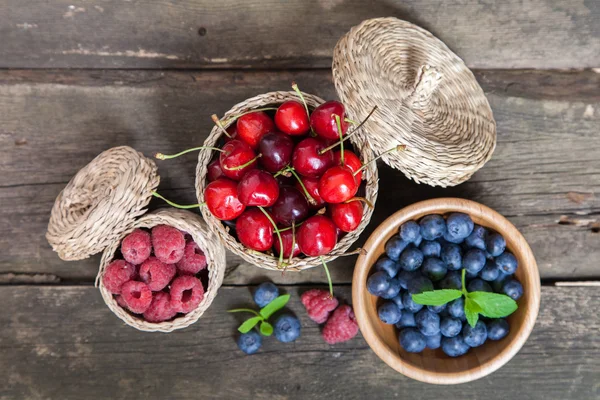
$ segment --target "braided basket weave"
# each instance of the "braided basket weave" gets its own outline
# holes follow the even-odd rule
[[[482,89],[464,62],[442,42],[427,31],[410,23],[394,18],[369,19],[354,27],[337,43],[334,52],[332,69],[336,89],[351,119],[363,116],[376,105],[380,108],[367,122],[361,134],[369,134],[367,142],[377,155],[399,144],[407,144],[408,151],[383,155],[383,160],[392,167],[400,169],[408,178],[435,186],[453,186],[465,181],[488,161],[494,151],[496,140],[496,126],[491,109]]]
[[[221,237],[225,247],[248,262],[261,268],[272,270],[278,270],[278,258],[271,255],[254,251],[245,247],[232,236],[222,222],[213,216],[207,207],[201,207],[202,214],[209,227]],[[248,111],[269,106],[276,106],[288,100],[299,100],[297,94],[293,92],[279,91],[259,95],[246,100],[232,107],[223,117],[223,121]],[[357,239],[368,224],[373,212],[373,208],[363,207],[363,218],[358,228],[344,236],[330,253],[323,257],[325,262],[329,262],[344,254]],[[213,157],[213,152],[207,148],[199,152],[196,174],[196,190],[199,203],[204,203],[204,189],[207,183],[206,178],[207,168]],[[369,163],[363,172],[363,177],[366,181],[365,196],[373,205],[376,201],[378,192],[378,175],[375,163]],[[321,257],[313,257],[299,258],[292,258],[292,263],[286,266],[286,270],[298,271],[322,265]],[[349,139],[352,143],[357,154],[363,162],[370,160],[374,157],[371,151],[364,141],[364,137],[354,135]],[[223,133],[215,126],[203,145],[214,147]],[[320,98],[309,94],[303,93],[309,108],[314,109],[325,101]],[[368,112],[360,116],[365,117]],[[224,127],[228,126],[224,121]]]

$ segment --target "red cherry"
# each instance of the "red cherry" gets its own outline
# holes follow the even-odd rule
[[[317,202],[313,205],[309,204],[310,208],[315,209],[321,208],[326,202],[320,196],[318,187],[319,185],[319,178],[301,177],[301,180],[310,196]],[[303,189],[298,181],[296,181],[295,186],[299,191],[303,193]]]
[[[289,135],[297,136],[306,134],[310,128],[309,119],[304,105],[296,101],[291,100],[283,103],[279,106],[275,114],[275,124],[279,130]]]
[[[344,165],[350,169],[353,173],[359,170],[363,165],[361,161],[357,155],[351,151],[347,150],[344,150]],[[334,154],[334,165],[341,165],[341,152],[337,150]],[[358,184],[360,184],[362,177],[362,170],[355,175],[355,179]]]
[[[272,173],[276,173],[277,172],[290,163],[294,147],[294,143],[288,135],[278,132],[270,132],[263,136],[258,145],[258,151],[262,156],[259,163],[264,167],[264,169]]]
[[[241,180],[238,185],[237,190],[240,201],[247,206],[256,206],[269,207],[275,203],[279,195],[279,187],[275,178],[267,172],[259,170],[251,170]]]
[[[351,232],[358,228],[363,216],[363,206],[360,201],[356,200],[354,201],[336,204],[330,204],[328,208],[329,214],[337,227],[344,232]]]
[[[236,230],[238,238],[243,245],[251,249],[258,251],[265,251],[270,249],[273,245],[273,238],[274,228],[266,215],[260,210],[256,208],[249,208],[239,216],[236,222]]]
[[[261,112],[253,112],[242,116],[238,118],[237,123],[238,138],[243,140],[253,148],[257,147],[259,142],[263,135],[274,130],[275,127],[272,119],[264,112],[260,111]]]
[[[323,200],[329,203],[341,203],[353,197],[358,190],[358,185],[350,168],[343,166],[334,166],[327,170],[319,180],[319,192]]]
[[[289,176],[279,175],[275,178],[280,187],[288,186],[292,186],[297,182],[294,178],[293,176]]]
[[[236,124],[231,124],[226,130],[229,135],[229,137],[225,136],[225,143],[226,143],[232,140],[237,139],[238,135],[237,126]]]
[[[337,242],[337,237],[336,226],[328,217],[321,215],[316,215],[306,220],[299,228],[297,238],[298,244],[302,252],[309,256],[317,256],[329,253],[335,246]]]
[[[348,128],[348,124],[345,120],[345,108],[343,104],[337,101],[328,101],[319,106],[311,113],[310,120],[310,125],[316,134],[321,137],[328,139],[339,139],[340,136],[338,132],[336,119],[331,115],[336,113],[340,118],[340,123],[342,130],[342,134],[345,134]]]
[[[245,209],[245,207],[239,200],[237,192],[237,182],[224,178],[220,178],[208,184],[205,189],[204,196],[209,211],[217,218],[221,220],[231,220],[237,218]]]
[[[212,162],[208,165],[207,172],[207,178],[209,182],[211,182],[225,176],[222,169],[221,168],[219,160],[217,159]]]
[[[223,152],[221,152],[219,158],[221,167],[225,176],[231,179],[240,180],[246,172],[255,168],[256,168],[256,161],[251,162],[255,157],[256,155],[250,146],[246,143],[240,140],[231,140],[222,147]],[[239,166],[249,163],[245,168],[239,168]]]
[[[283,257],[289,257],[292,249],[293,235],[292,229],[287,230],[280,233],[282,239],[283,247]],[[277,239],[276,234],[273,239],[273,246],[276,254],[280,255],[280,247],[278,237]],[[301,251],[296,239],[294,242],[293,253],[293,257],[300,255]]]
[[[333,165],[333,154],[331,151],[327,151],[322,154],[318,153],[327,146],[321,141],[315,138],[306,138],[299,143],[294,150],[292,158],[292,166],[297,172],[304,176],[317,178],[321,176],[327,169]]]
[[[271,211],[276,222],[284,226],[291,226],[292,223],[301,221],[308,216],[309,209],[308,202],[302,193],[293,187],[281,187],[279,197],[273,205]]]

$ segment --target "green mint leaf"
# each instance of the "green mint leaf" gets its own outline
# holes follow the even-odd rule
[[[256,316],[258,317],[253,317],[247,320],[243,323],[242,323],[238,329],[238,331],[244,334],[247,333],[256,326],[257,323],[263,320],[264,319],[260,316]]]
[[[260,315],[266,320],[273,314],[277,311],[284,307],[288,302],[290,298],[290,294],[286,294],[278,297],[272,301],[260,310]]]
[[[269,323],[265,321],[263,321],[260,326],[260,333],[265,336],[271,336],[273,333],[273,326]]]
[[[260,316],[259,313],[254,310],[250,309],[245,309],[241,308],[243,309],[236,309],[228,310],[227,312],[233,313],[242,312],[248,312],[253,314],[257,316]]]
[[[481,310],[479,313],[489,318],[499,318],[506,317],[516,311],[518,307],[516,302],[507,295],[501,294],[477,291],[469,293],[469,298],[479,306]]]
[[[466,315],[467,321],[470,326],[474,328],[479,318],[478,314],[480,313],[481,309],[478,304],[468,297],[466,297],[465,300],[464,310]]]
[[[424,305],[439,306],[443,305],[462,296],[462,291],[453,289],[444,289],[440,290],[427,291],[419,294],[413,294],[412,298],[415,303]]]

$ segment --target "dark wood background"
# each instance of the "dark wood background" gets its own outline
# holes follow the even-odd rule
[[[395,398],[404,396],[457,398],[600,399],[600,290],[595,284],[600,275],[600,1],[522,1],[358,0],[230,1],[187,0],[9,1],[0,2],[0,364],[0,399],[185,398],[326,398],[330,399]],[[361,338],[336,346],[327,346],[303,312],[297,293],[326,281],[320,268],[297,274],[266,273],[229,254],[224,286],[207,314],[192,327],[167,335],[136,332],[112,315],[92,285],[99,263],[99,255],[79,262],[62,262],[43,238],[54,199],[71,177],[100,152],[115,145],[129,145],[143,152],[173,152],[202,143],[212,127],[211,113],[223,114],[234,104],[259,93],[287,89],[293,79],[305,90],[325,98],[336,98],[330,71],[332,50],[338,38],[363,19],[378,16],[395,16],[418,24],[443,39],[472,69],[488,97],[498,124],[498,144],[492,160],[466,183],[447,190],[414,184],[397,171],[380,164],[381,183],[386,195],[380,197],[370,228],[362,235],[359,246],[376,225],[397,209],[422,199],[454,195],[479,201],[501,212],[523,232],[537,257],[542,280],[542,308],[534,333],[519,354],[501,370],[477,382],[453,387],[425,385],[400,376],[380,361]],[[251,286],[267,279],[280,283],[292,296],[291,308],[303,319],[303,336],[292,346],[269,340],[258,355],[245,358],[233,342],[237,319],[225,313],[226,308],[251,303]],[[192,155],[159,164],[162,192],[180,203],[196,202],[193,187],[196,158]],[[354,258],[344,258],[330,266],[337,292],[349,302]],[[573,286],[553,286],[568,280]]]

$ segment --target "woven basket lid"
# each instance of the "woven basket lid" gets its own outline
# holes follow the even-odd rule
[[[442,42],[427,31],[413,24],[394,18],[378,18],[365,21],[350,30],[336,45],[333,58],[333,77],[337,92],[351,119],[362,119],[377,105],[378,109],[367,122],[362,133],[375,153],[379,154],[400,144],[407,145],[407,151],[386,154],[381,158],[389,165],[400,170],[412,180],[436,186],[453,186],[465,181],[488,161],[494,151],[496,140],[496,125],[488,101],[474,76],[461,59]]]
[[[52,210],[46,238],[62,260],[81,260],[101,251],[120,236],[138,217],[146,212],[145,208],[152,198],[152,193],[158,186],[160,180],[155,163],[130,147],[122,146],[104,151],[76,174],[58,196]]]

